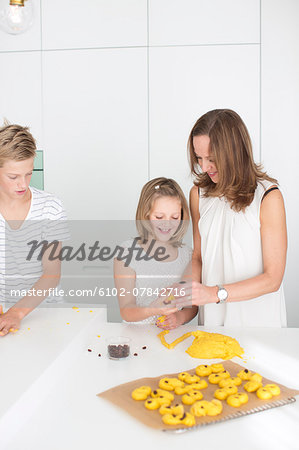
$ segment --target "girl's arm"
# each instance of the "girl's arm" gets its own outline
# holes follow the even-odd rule
[[[285,270],[287,247],[287,234],[285,210],[282,194],[279,190],[274,190],[263,199],[260,210],[261,236],[263,264],[263,273],[254,277],[239,282],[223,285],[228,293],[227,302],[231,302],[249,300],[271,292],[277,291],[281,284]],[[191,303],[189,296],[192,295],[192,304],[200,305],[210,303],[214,303],[218,300],[217,296],[218,286],[209,287],[194,281],[187,287],[185,299],[181,299],[176,303],[177,307]]]
[[[125,321],[132,322],[140,321],[152,316],[170,314],[178,309],[176,308],[163,307],[163,304],[158,302],[152,306],[140,307],[136,305],[136,299],[132,292],[135,287],[136,279],[136,274],[134,270],[129,267],[124,267],[124,262],[114,259],[114,277],[115,287],[117,288],[120,311],[121,316]]]
[[[54,288],[58,285],[61,273],[61,262],[58,258],[54,260],[49,260],[49,256],[52,250],[51,246],[44,252],[42,260],[43,270],[43,274],[32,287],[30,290],[33,295],[28,295],[22,298],[5,313],[0,316],[0,335],[2,336],[7,334],[10,330],[13,331],[19,329],[21,321],[28,314],[46,298],[49,296],[49,289]],[[61,250],[61,242],[60,242],[55,254],[54,256],[57,256]]]

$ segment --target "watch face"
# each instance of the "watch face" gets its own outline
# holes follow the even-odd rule
[[[219,289],[217,295],[220,301],[224,301],[226,300],[228,295],[227,292],[224,288],[220,288],[222,289]]]

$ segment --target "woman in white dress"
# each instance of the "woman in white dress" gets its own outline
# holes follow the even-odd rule
[[[276,180],[270,177],[253,159],[251,140],[246,126],[237,113],[227,109],[218,109],[207,113],[197,120],[189,135],[189,156],[191,168],[195,181],[190,193],[190,205],[193,227],[194,249],[192,263],[192,281],[185,285],[186,296],[177,299],[176,303],[177,307],[184,307],[189,304],[200,306],[199,323],[208,326],[232,326],[281,327],[286,326],[286,311],[282,283],[286,260],[287,244],[287,235],[284,202]]]

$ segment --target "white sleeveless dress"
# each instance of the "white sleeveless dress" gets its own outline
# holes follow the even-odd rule
[[[199,229],[201,239],[202,265],[202,284],[209,286],[238,282],[258,275],[263,272],[263,263],[260,230],[260,207],[264,192],[275,185],[267,180],[258,183],[252,203],[242,212],[236,212],[230,208],[230,204],[225,198],[205,197],[200,189],[199,202],[199,210],[200,214]],[[234,302],[222,304],[209,304],[200,308],[199,323],[206,326],[249,327],[287,327],[285,302],[282,284],[278,291],[271,293],[246,301]]]

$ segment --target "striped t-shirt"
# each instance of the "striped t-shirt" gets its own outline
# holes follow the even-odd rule
[[[38,258],[42,246],[36,248],[39,243],[46,241],[49,243],[56,241],[60,242],[69,238],[69,234],[66,219],[66,214],[61,202],[57,197],[52,194],[30,187],[30,190],[32,195],[30,208],[26,218],[18,229],[13,229],[0,214],[0,302],[15,303],[25,295],[18,295],[18,291],[27,291],[31,289],[35,283],[43,275],[42,259]],[[61,301],[61,298],[57,298],[52,295],[47,297],[46,301]]]

